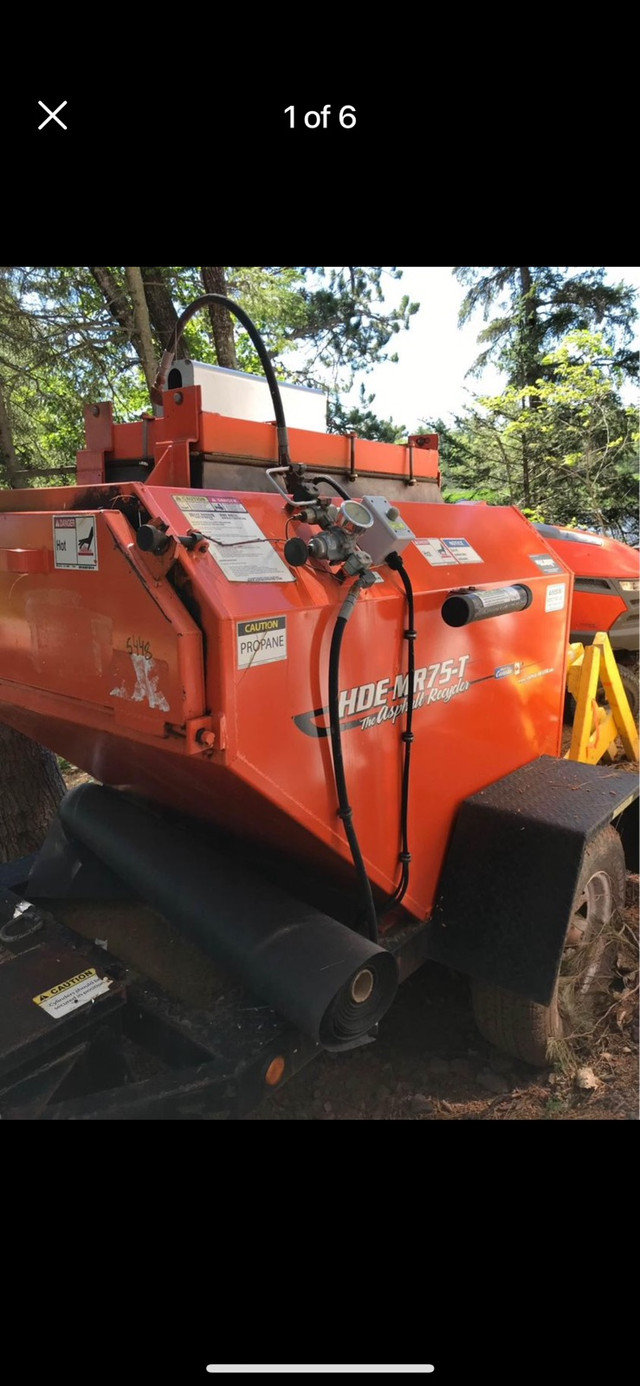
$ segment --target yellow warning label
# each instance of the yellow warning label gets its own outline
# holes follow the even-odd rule
[[[35,1003],[40,1005],[56,996],[90,978],[94,977],[98,978],[95,968],[90,968],[75,976],[34,997],[33,999]]]
[[[105,976],[100,978],[95,968],[90,968],[34,997],[33,1001],[53,1019],[57,1020],[103,995],[108,992],[113,980]]]

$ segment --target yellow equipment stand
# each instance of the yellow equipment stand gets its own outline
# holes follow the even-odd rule
[[[570,644],[566,687],[576,700],[576,709],[573,723],[571,745],[564,758],[595,764],[604,757],[613,759],[608,747],[620,737],[627,759],[638,760],[638,733],[607,633],[597,633],[592,644],[586,648],[580,643]],[[597,702],[598,686],[603,688],[609,711]]]

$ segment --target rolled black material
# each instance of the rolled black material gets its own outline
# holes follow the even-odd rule
[[[461,627],[470,623],[522,610],[528,607],[532,600],[532,591],[522,583],[502,588],[453,594],[445,600],[442,609],[442,618],[450,627]]]
[[[399,982],[396,959],[386,950],[281,890],[244,862],[235,861],[196,840],[117,791],[88,783],[68,793],[59,808],[64,829],[92,850],[138,894],[205,951],[306,1034],[329,1050],[345,1049],[360,1043],[391,1005]]]

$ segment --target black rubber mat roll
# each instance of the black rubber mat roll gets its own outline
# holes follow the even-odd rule
[[[392,1004],[398,984],[397,963],[391,954],[330,917],[291,896],[247,866],[190,837],[145,806],[134,803],[118,791],[88,783],[71,791],[61,803],[60,816],[66,832],[88,847],[138,895],[284,1017],[328,1050],[345,1049],[361,1042]]]

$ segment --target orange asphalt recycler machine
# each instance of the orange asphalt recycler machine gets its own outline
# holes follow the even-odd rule
[[[0,718],[96,777],[69,794],[39,856],[3,889],[0,1113],[46,1117],[160,1116],[208,1111],[243,1112],[323,1048],[338,1051],[371,1041],[403,978],[431,958],[471,976],[477,1020],[487,1037],[534,1062],[543,1062],[549,1040],[562,1032],[562,980],[589,988],[604,970],[604,930],[617,902],[636,791],[633,775],[560,758],[572,577],[542,537],[516,508],[446,507],[440,502],[436,436],[393,446],[286,426],[279,386],[257,330],[235,302],[205,295],[178,322],[212,297],[238,315],[255,343],[267,377],[276,422],[258,422],[206,411],[188,365],[164,353],[152,417],[115,425],[108,403],[86,407],[86,441],[73,487],[0,492]],[[193,972],[218,978],[206,1004],[182,985],[186,956]],[[136,1044],[160,1054],[158,1074],[126,1067]]]

